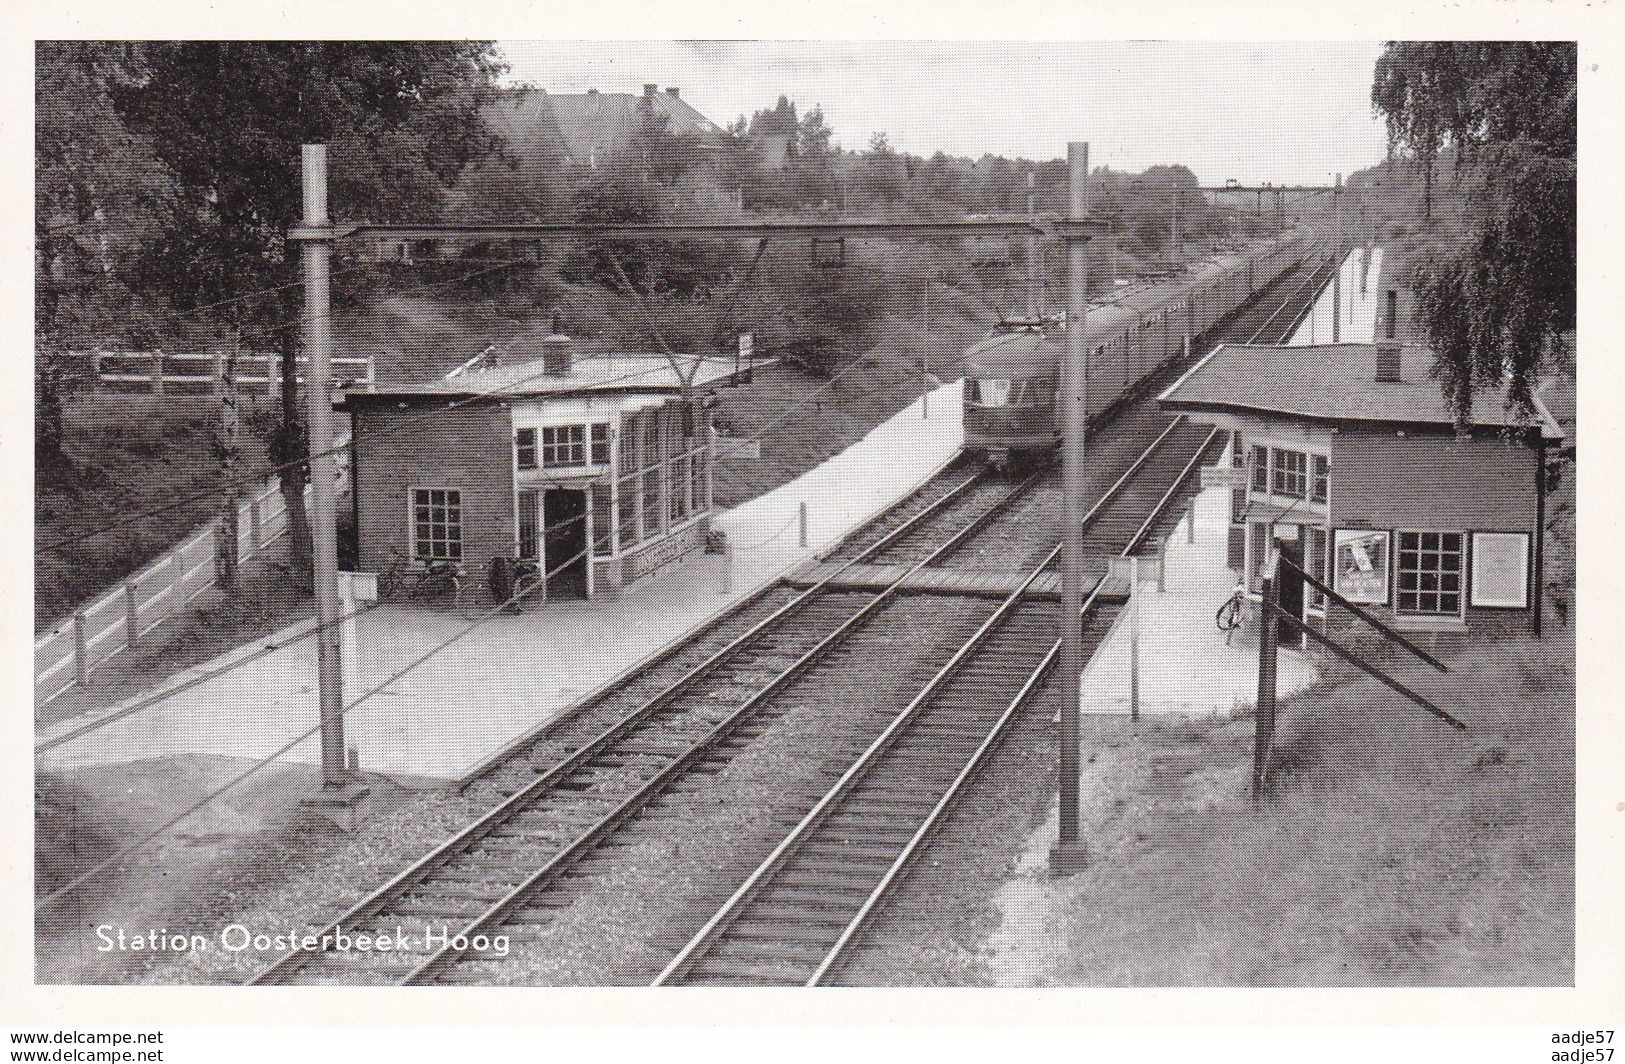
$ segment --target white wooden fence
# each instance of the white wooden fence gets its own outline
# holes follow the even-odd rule
[[[93,670],[121,652],[132,647],[216,583],[217,538],[221,522],[216,517],[124,582],[83,606],[50,633],[37,638],[33,646],[36,704],[47,703],[77,684],[87,684]],[[245,562],[287,534],[287,508],[274,474],[239,507],[238,557]],[[348,488],[348,449],[336,452],[338,490]],[[334,443],[342,448],[349,442],[347,433]],[[307,505],[311,493],[308,484],[305,490]]]
[[[100,382],[144,385],[151,394],[162,394],[170,387],[184,388],[188,394],[198,394],[199,389],[217,393],[221,387],[225,369],[225,355],[220,352],[201,353],[93,351],[73,353],[90,361],[94,374]],[[239,386],[264,388],[266,395],[277,395],[280,390],[282,356],[276,352],[245,352],[239,357],[236,378]],[[338,382],[371,386],[376,381],[373,357],[369,355],[339,355],[332,358],[332,373]],[[296,377],[303,384],[305,357],[295,356]]]

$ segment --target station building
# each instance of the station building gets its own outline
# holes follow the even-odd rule
[[[1232,432],[1233,494],[1229,563],[1255,592],[1270,543],[1343,596],[1401,630],[1465,637],[1540,630],[1546,449],[1560,443],[1563,432],[1538,399],[1532,424],[1507,409],[1505,391],[1488,388],[1477,395],[1469,426],[1459,432],[1430,371],[1435,356],[1426,348],[1381,341],[1300,346],[1220,345],[1159,396],[1164,408]],[[1348,613],[1305,584],[1300,602],[1281,601],[1322,631],[1352,623]]]
[[[359,569],[376,573],[403,562],[409,572],[439,561],[453,562],[486,600],[491,562],[497,557],[534,560],[548,575],[548,596],[589,597],[611,592],[703,546],[712,504],[713,442],[706,393],[731,380],[738,367],[732,359],[676,356],[691,377],[690,401],[684,402],[681,378],[671,359],[659,354],[580,355],[570,338],[543,330],[489,350],[478,360],[438,380],[380,385],[346,394],[339,405],[350,415],[353,443],[353,501]]]

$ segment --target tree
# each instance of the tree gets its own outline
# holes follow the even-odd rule
[[[814,108],[803,115],[796,124],[796,146],[798,154],[805,157],[815,157],[828,154],[832,150],[831,141],[833,132],[826,122],[820,105],[815,104]]]
[[[155,230],[171,191],[170,177],[146,139],[129,133],[112,108],[111,87],[138,74],[137,59],[129,46],[119,44],[42,42],[36,48],[35,287],[36,339],[35,396],[36,470],[71,491],[82,473],[63,449],[63,404],[84,378],[86,366],[68,353],[74,347],[93,348],[116,338],[139,339],[151,320],[142,301],[123,285],[122,269],[145,235]]]
[[[330,144],[330,210],[336,218],[420,217],[433,211],[465,165],[493,151],[497,143],[479,115],[500,69],[489,42],[373,43],[153,42],[138,46],[142,76],[112,94],[117,110],[131,129],[149,138],[157,155],[176,176],[178,204],[132,270],[134,285],[185,310],[226,303],[211,314],[232,346],[244,337],[268,342],[282,353],[282,417],[267,447],[273,462],[302,461],[305,449],[294,365],[300,310],[295,258],[284,245],[284,233],[300,217],[300,145],[311,141]],[[290,516],[290,559],[308,571],[310,545],[302,493],[308,470],[296,466],[283,472],[280,483]],[[227,497],[224,514],[234,522],[237,504]],[[280,287],[277,299],[256,295]]]
[[[1541,363],[1559,347],[1575,320],[1576,248],[1577,49],[1573,42],[1393,42],[1378,61],[1372,92],[1373,108],[1386,118],[1391,150],[1413,156],[1424,169],[1425,199],[1432,203],[1431,166],[1443,151],[1455,151],[1455,180],[1477,215],[1465,241],[1441,249],[1417,267],[1413,280],[1419,323],[1438,357],[1433,371],[1461,425],[1470,419],[1474,394],[1482,386],[1506,385],[1510,404],[1529,417]]]

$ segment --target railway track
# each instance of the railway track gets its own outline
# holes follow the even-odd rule
[[[571,716],[568,735],[550,729],[492,766],[478,783],[502,798],[490,811],[318,932],[321,936],[385,932],[404,924],[439,919],[471,939],[568,873],[572,867],[676,781],[689,773],[707,771],[772,722],[775,697],[885,610],[911,573],[962,544],[1035,483],[1038,473],[1014,483],[974,471],[867,545],[850,562],[901,558],[906,574],[879,592],[841,591],[829,579],[776,605],[770,596],[751,605],[768,613],[668,683],[657,667],[643,681],[660,687],[649,697],[626,698],[632,686],[620,685]],[[459,959],[450,949],[426,946],[381,953],[295,951],[285,955],[252,982],[416,983],[436,976]]]
[[[654,984],[818,985],[832,981],[866,925],[1020,713],[1052,681],[1061,641],[1053,637],[1054,606],[1028,597],[1029,586],[1060,554],[1057,545],[773,850],[655,978]],[[1158,531],[1199,465],[1223,449],[1221,430],[1202,430],[1176,417],[1085,516],[1085,553],[1132,556]],[[1259,301],[1222,328],[1220,339],[1275,342],[1288,336],[1302,315],[1291,310],[1324,283],[1320,267],[1312,264],[1301,281],[1285,278],[1276,297]],[[1085,650],[1091,654],[1109,629],[1118,608],[1098,604],[1101,581],[1084,604]]]
[[[632,834],[628,826],[663,795],[715,772],[777,718],[775,701],[856,633],[883,617],[911,573],[975,550],[978,543],[1011,532],[1029,535],[1041,473],[1013,483],[973,473],[944,478],[857,532],[834,557],[849,564],[880,561],[907,567],[903,577],[881,591],[840,590],[828,579],[801,593],[771,587],[495,759],[473,784],[497,801],[490,811],[347,911],[317,935],[343,930],[354,935],[437,919],[466,939],[504,927],[540,923],[585,862]],[[887,852],[892,856],[867,894],[831,886],[831,896],[858,903],[853,918],[837,926],[830,963],[813,965],[821,982],[926,835],[1052,668],[1054,608],[1024,593],[1055,557],[1052,549],[866,749],[857,738],[845,740],[847,769],[830,792],[807,794],[813,816],[838,805],[830,827],[851,829],[832,851],[827,838],[806,849],[797,840],[815,833],[802,819],[780,847],[800,860],[852,872],[854,859],[869,873]],[[1138,547],[1215,440],[1176,419],[1146,448],[1089,512],[1091,531],[1102,546],[1123,541],[1123,554]],[[452,983],[486,957],[426,945],[390,953],[302,952],[288,954],[252,982]],[[811,876],[801,888],[762,896],[802,902],[803,917],[823,910],[812,902],[819,874],[781,865],[787,877]],[[1094,641],[1106,633],[1116,607],[1091,600],[1084,623]],[[745,932],[761,921],[723,919],[715,943],[754,942]],[[867,831],[892,805],[919,823],[911,830]],[[804,966],[809,943],[798,940],[784,946],[784,956]],[[727,946],[718,956],[739,948],[761,959],[765,946]],[[785,973],[769,965],[763,981],[783,981]],[[827,913],[814,926],[833,927]]]
[[[1059,653],[1054,603],[1028,594],[1033,582],[1054,564],[1061,550],[1056,544],[1008,596],[667,965],[654,984],[817,985],[830,977],[869,917],[1019,713],[1051,676]],[[1174,418],[1085,515],[1086,531],[1125,557],[1140,545],[1148,528],[1209,451],[1219,433]],[[1091,652],[1109,630],[1119,607],[1100,601],[1104,572],[1083,607],[1085,646]]]

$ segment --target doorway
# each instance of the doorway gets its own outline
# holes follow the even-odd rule
[[[1301,535],[1289,540],[1279,540],[1276,544],[1282,558],[1290,562],[1290,566],[1277,566],[1277,595],[1280,609],[1289,616],[1304,620],[1304,596],[1305,584],[1300,572],[1303,566],[1304,552]],[[1284,623],[1279,626],[1279,645],[1301,649],[1304,638],[1300,630]]]
[[[545,491],[543,498],[544,555],[548,575],[547,596],[584,599],[588,594],[587,570],[588,566],[588,524],[586,491],[581,489],[551,488]]]

